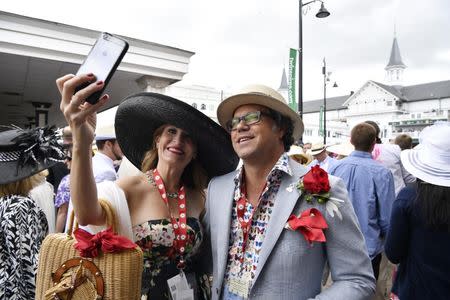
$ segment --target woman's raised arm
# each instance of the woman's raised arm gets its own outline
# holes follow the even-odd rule
[[[56,83],[61,95],[61,99],[60,108],[64,115],[71,129],[73,142],[72,158],[70,180],[70,191],[72,203],[79,223],[82,225],[92,224],[93,225],[101,225],[106,221],[102,210],[98,202],[96,185],[93,174],[92,163],[92,152],[91,145],[93,141],[96,124],[96,112],[108,101],[109,97],[105,93],[95,105],[85,102],[86,98],[93,93],[103,88],[104,83],[101,81],[96,81],[93,74],[88,74],[76,76],[70,74],[57,79]],[[75,88],[86,82],[91,82],[88,86],[75,93]]]

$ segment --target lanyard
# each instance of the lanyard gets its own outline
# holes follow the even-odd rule
[[[253,218],[254,214],[258,207],[261,200],[261,196],[267,186],[267,182],[263,188],[257,204],[253,209],[249,217],[248,221],[245,221],[244,216],[246,210],[249,204],[246,195],[245,179],[244,177],[240,189],[241,194],[239,199],[237,202],[237,215],[238,219],[243,235],[242,252],[241,263],[243,262],[245,255],[246,248],[248,240],[248,235],[251,228]]]
[[[169,211],[170,216],[173,229],[175,234],[175,238],[173,242],[173,246],[180,256],[180,260],[177,266],[180,269],[184,269],[185,265],[184,257],[186,242],[187,244],[187,227],[186,223],[187,219],[186,208],[186,195],[185,191],[184,186],[181,186],[178,192],[178,206],[179,216],[178,220],[171,215],[168,199],[163,180],[156,168],[153,171],[153,175],[155,182],[157,188],[161,196]]]

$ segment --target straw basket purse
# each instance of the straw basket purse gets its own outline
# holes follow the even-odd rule
[[[36,287],[36,299],[40,300],[61,299],[74,300],[103,299],[107,300],[114,299],[140,299],[141,287],[141,280],[143,265],[143,255],[141,249],[124,237],[117,236],[117,220],[114,210],[108,202],[100,199],[100,204],[105,212],[107,223],[111,228],[92,236],[97,246],[89,248],[95,257],[87,258],[85,252],[76,250],[77,239],[72,236],[73,232],[77,234],[78,223],[74,219],[74,212],[71,215],[67,234],[62,233],[48,235],[44,240],[40,251]],[[118,249],[112,241],[119,240],[128,245],[128,249]],[[108,237],[106,249],[112,249],[112,253],[106,253],[101,240],[104,235]],[[89,240],[83,244],[94,245]],[[103,250],[98,249],[100,244]],[[91,235],[85,231],[85,235]],[[80,238],[77,243],[80,244]]]

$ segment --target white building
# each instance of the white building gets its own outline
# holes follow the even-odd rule
[[[101,32],[88,29],[0,11],[0,125],[14,124],[23,127],[42,126],[48,124],[60,126],[65,126],[65,120],[59,109],[60,96],[55,83],[56,78],[69,73],[75,73]],[[106,92],[110,94],[111,98],[105,109],[115,106],[129,94],[145,91],[164,93],[166,87],[181,80],[188,71],[190,59],[194,52],[129,37],[122,37],[128,41],[130,46],[128,51],[107,87]]]
[[[216,111],[218,106],[223,99],[224,99],[231,95],[227,92],[210,87],[195,85],[189,85],[191,86],[183,85],[182,82],[166,87],[165,92],[168,95],[183,101],[198,109],[199,110],[218,123]]]
[[[423,128],[439,120],[450,120],[450,80],[406,86],[402,86],[403,72],[407,67],[402,61],[398,44],[396,37],[394,37],[390,58],[386,69],[386,84],[369,80],[355,92],[345,96],[327,98],[327,110],[326,114],[327,126],[327,143],[331,144],[347,139],[354,125],[367,120],[372,120],[379,124],[382,139],[386,141],[401,133],[407,133],[416,139]],[[313,141],[323,139],[319,133],[320,108],[323,104],[323,99],[308,101],[303,103],[304,112],[303,116],[305,125],[304,141]]]

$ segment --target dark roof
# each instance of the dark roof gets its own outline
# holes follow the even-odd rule
[[[417,101],[430,99],[443,98],[450,98],[450,80],[434,82],[401,87],[399,86],[392,86],[386,85],[373,81],[373,82],[389,92],[396,96],[400,99],[406,101]]]
[[[406,67],[406,66],[402,61],[399,48],[396,37],[394,37],[389,61],[387,66],[386,67],[387,70],[390,67],[397,67],[399,66],[407,68]]]
[[[393,86],[387,85],[374,81],[371,81],[374,83],[392,94],[400,99],[404,99],[404,96],[403,96],[401,91],[402,87],[397,86]]]
[[[402,88],[402,93],[405,97],[407,101],[414,101],[430,99],[445,98],[450,98],[450,80],[445,81],[441,81],[422,84],[408,86]]]
[[[279,89],[280,90],[287,90],[288,88],[287,78],[286,75],[285,68],[283,68],[281,83]]]
[[[343,105],[343,104],[350,96],[351,95],[347,95],[345,96],[331,97],[326,99],[327,109],[327,111],[343,109],[347,109]],[[319,112],[320,108],[323,104],[323,99],[319,99],[317,100],[307,101],[303,102],[303,111],[304,113],[308,113]]]
[[[372,81],[375,84],[396,96],[401,100],[408,102],[444,98],[450,98],[450,80],[445,81],[440,81],[401,87],[402,86],[391,86]],[[345,95],[347,96],[342,96],[327,98],[327,111],[343,109],[346,109],[346,106],[342,106],[351,95]],[[304,113],[320,112],[320,108],[323,104],[323,98],[310,101],[303,102],[303,107]]]

